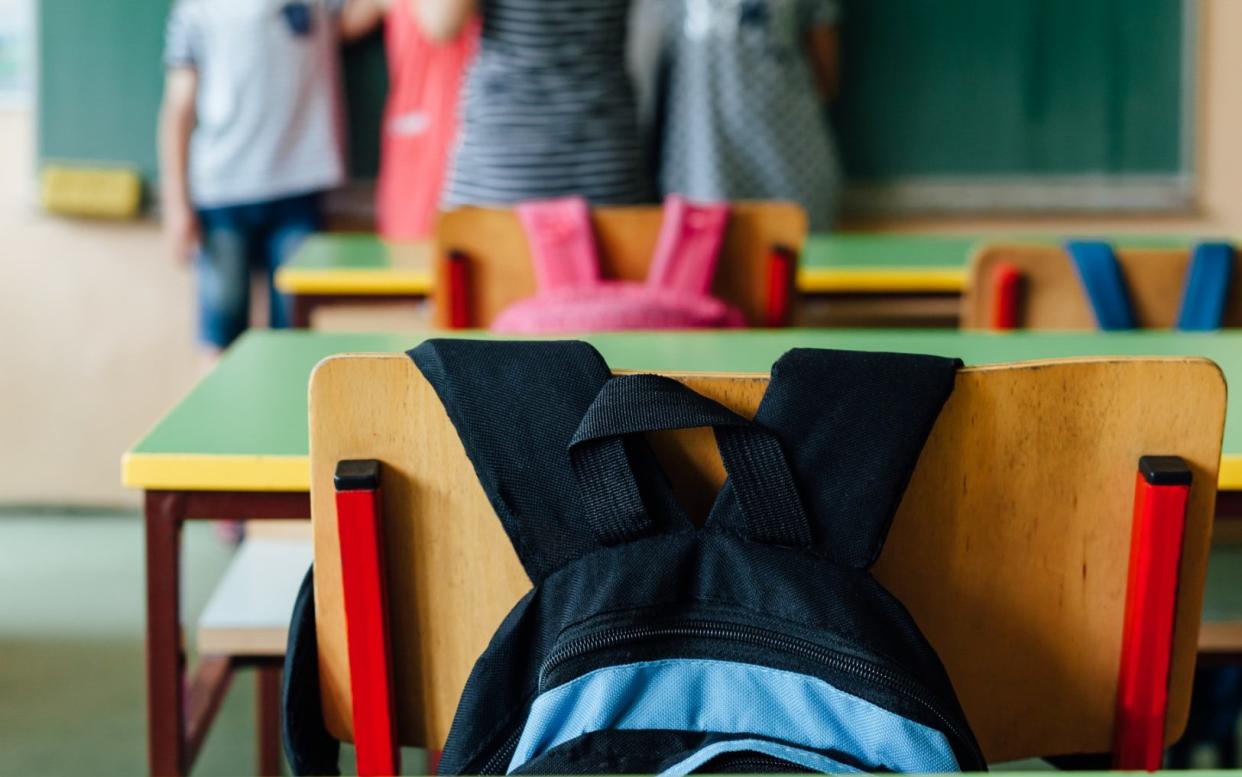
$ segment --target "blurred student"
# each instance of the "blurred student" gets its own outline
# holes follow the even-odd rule
[[[598,205],[646,202],[654,194],[640,149],[634,93],[626,68],[627,0],[419,0],[414,10],[426,36],[443,41],[455,39],[476,12],[483,19],[478,51],[467,75],[458,144],[452,159],[443,203],[448,207],[471,204],[499,204],[577,194]]]
[[[289,323],[288,301],[271,285],[275,271],[305,237],[323,227],[322,194],[344,182],[343,121],[340,100],[338,41],[362,36],[380,21],[385,0],[176,0],[168,20],[165,56],[166,82],[160,117],[159,141],[164,229],[175,256],[196,262],[201,339],[209,346],[222,350],[248,326],[251,268],[264,268],[268,278],[271,326],[280,327]]]
[[[478,21],[472,19],[454,39],[443,42],[428,40],[413,17],[416,0],[392,0],[385,24],[385,45],[388,63],[389,88],[382,129],[380,169],[377,184],[377,230],[383,237],[394,240],[425,239],[431,235],[440,205],[449,159],[457,137],[460,91],[466,69],[473,58],[478,38]]]
[[[665,54],[667,69],[661,145],[661,189],[703,200],[786,199],[800,202],[807,211],[812,229],[823,230],[833,225],[841,178],[834,143],[825,108],[838,89],[837,1],[833,0],[670,0]]]

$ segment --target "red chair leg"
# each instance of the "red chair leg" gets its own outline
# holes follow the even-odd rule
[[[991,328],[998,330],[1010,330],[1018,328],[1021,324],[1021,303],[1023,280],[1022,272],[1015,266],[1008,264],[1002,264],[997,266],[992,277],[993,302]]]
[[[400,760],[396,729],[392,667],[380,507],[380,466],[378,461],[339,461],[335,475],[336,498],[351,686],[354,736],[358,773],[363,777],[400,774]]]
[[[457,329],[462,329],[470,327],[469,302],[469,270],[468,257],[463,252],[454,250],[448,253],[448,281],[449,285],[448,298],[450,308],[449,321],[450,328]]]
[[[768,327],[781,327],[788,326],[791,312],[791,289],[796,266],[797,255],[785,245],[773,245],[769,253],[768,302],[764,324]]]
[[[1182,458],[1171,456],[1146,456],[1141,458],[1137,477],[1125,613],[1116,705],[1113,756],[1114,769],[1157,771],[1162,765],[1176,599],[1191,474]]]

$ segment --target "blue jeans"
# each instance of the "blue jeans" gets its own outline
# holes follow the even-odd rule
[[[202,236],[202,246],[196,262],[201,339],[212,347],[225,348],[249,326],[251,270],[262,267],[266,274],[269,292],[270,327],[281,328],[288,326],[290,319],[290,303],[286,296],[278,293],[273,283],[276,270],[287,260],[306,237],[323,227],[321,193],[315,193],[247,204],[200,209],[198,215]]]

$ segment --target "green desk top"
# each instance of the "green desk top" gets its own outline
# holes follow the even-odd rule
[[[985,242],[1013,242],[1051,245],[1064,241],[1062,234],[1009,234],[1005,233],[961,235],[865,233],[812,234],[808,239],[802,260],[802,266],[809,269],[868,270],[887,268],[908,270],[965,268],[975,247]],[[1191,237],[1166,235],[1126,234],[1105,237],[1119,246],[1154,248],[1181,247],[1193,241]]]
[[[796,279],[799,291],[806,295],[846,293],[916,294],[923,293],[960,293],[967,281],[967,267],[974,248],[985,240],[1051,244],[1063,239],[1059,234],[984,233],[964,235],[843,232],[809,235]],[[315,296],[426,296],[432,288],[430,242],[386,243],[370,233],[324,233],[307,240],[290,261],[276,272],[276,286],[288,294]],[[1132,233],[1114,235],[1108,238],[1119,245],[1153,247],[1182,246],[1191,241],[1191,237]]]
[[[883,267],[910,269],[949,268],[964,268],[978,240],[976,236],[851,233],[813,234],[808,237],[801,260],[802,267],[809,269],[846,269],[867,270]]]
[[[960,235],[845,232],[814,234],[808,237],[801,263],[807,269],[871,270],[876,268],[927,269],[956,269],[965,267],[975,246],[985,241],[1007,241],[1048,244],[1061,241],[1061,235],[1019,234],[1004,233]],[[294,270],[386,270],[392,265],[385,243],[370,233],[328,233],[315,236],[304,244],[286,266]],[[1143,247],[1182,247],[1192,241],[1191,237],[1168,235],[1126,234],[1109,237],[1119,245]]]
[[[299,269],[323,269],[346,270],[361,269],[382,270],[391,267],[391,260],[386,244],[371,233],[325,233],[316,235],[306,240],[299,248],[286,266]]]
[[[705,371],[766,371],[779,355],[792,346],[916,352],[958,356],[972,364],[1091,355],[1158,355],[1205,356],[1219,363],[1228,378],[1242,382],[1242,333],[1188,334],[1160,332],[1126,333],[994,333],[941,330],[787,330],[733,332],[600,334],[588,336],[614,368]],[[314,365],[327,356],[344,352],[396,352],[410,349],[423,338],[417,334],[350,334],[297,331],[273,332],[255,330],[243,336],[214,369],[144,437],[130,450],[131,455],[305,456],[307,452],[307,380]],[[1231,407],[1223,446],[1229,455],[1242,455],[1242,412]]]

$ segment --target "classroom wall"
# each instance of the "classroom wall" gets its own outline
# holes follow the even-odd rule
[[[1238,86],[1242,70],[1242,48],[1237,47],[1236,34],[1242,27],[1242,3],[1235,0],[1201,0],[1199,4],[1199,39],[1197,69],[1196,148],[1199,197],[1197,213],[1190,215],[1131,215],[1119,218],[1088,216],[1052,216],[1029,218],[1007,216],[983,218],[968,216],[921,218],[878,218],[856,219],[846,224],[846,228],[862,228],[889,231],[973,232],[1041,229],[1084,232],[1132,229],[1158,231],[1201,231],[1242,233],[1242,114],[1242,87]]]
[[[1231,0],[1204,0],[1201,28],[1204,40],[1199,59],[1199,129],[1198,142],[1201,199],[1200,204],[1206,219],[1236,230],[1242,227],[1242,100],[1242,47],[1237,46],[1237,32],[1242,29],[1242,4]]]
[[[23,503],[137,505],[137,495],[119,486],[119,455],[194,383],[203,363],[193,343],[191,281],[188,272],[165,258],[157,228],[153,223],[111,224],[54,219],[41,215],[33,205],[33,136],[27,111],[0,109],[0,446],[0,504]],[[875,221],[850,225],[892,230],[976,231],[992,229],[1086,231],[1124,228],[1242,233],[1242,88],[1237,85],[1242,69],[1242,50],[1230,39],[1242,26],[1242,1],[1203,0],[1198,137],[1202,217],[1105,219],[979,219]]]
[[[0,447],[0,502],[99,505],[135,505],[138,497],[119,485],[120,453],[193,383],[201,362],[192,341],[189,273],[166,259],[155,223],[96,223],[48,218],[35,209],[32,188],[33,137],[28,110],[0,110]]]

